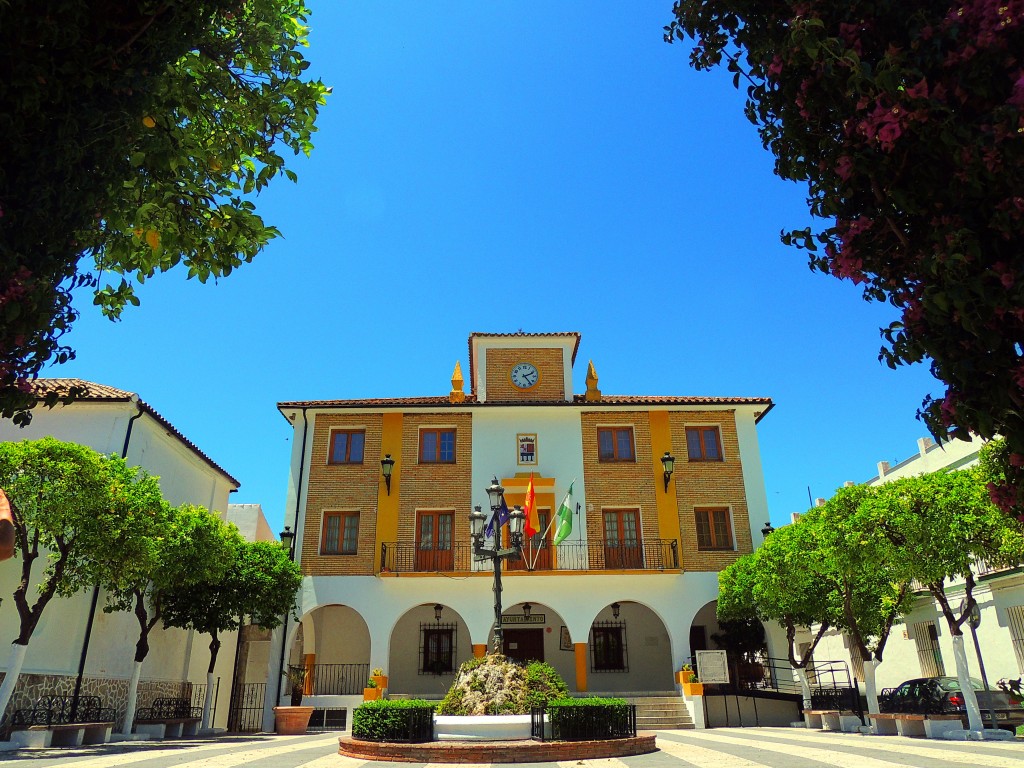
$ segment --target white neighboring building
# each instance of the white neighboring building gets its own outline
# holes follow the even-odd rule
[[[994,569],[980,562],[975,574],[977,584],[973,592],[982,614],[977,636],[989,684],[993,687],[1000,678],[1017,678],[1024,672],[1024,572],[1022,568]],[[908,679],[938,675],[955,675],[951,637],[937,604],[927,591],[921,591],[912,611],[893,629],[884,651],[883,661],[876,672],[879,689],[896,686]],[[878,475],[866,483],[871,486],[944,468],[959,469],[975,464],[984,441],[979,438],[968,441],[953,441],[939,445],[928,438],[920,438],[917,453],[893,466],[886,462],[878,462]],[[815,658],[850,660],[853,675],[863,682],[863,667],[856,654],[851,654],[848,639],[839,633],[828,633],[815,652]],[[969,630],[965,625],[966,647],[972,677],[980,678],[979,663]],[[961,582],[949,587],[950,601],[954,607],[959,604],[958,590],[963,591]]]
[[[158,478],[164,498],[173,505],[187,503],[201,505],[223,516],[227,509],[229,496],[240,484],[135,393],[76,379],[40,379],[35,384],[40,395],[74,386],[84,387],[86,395],[70,404],[35,408],[31,425],[21,429],[8,420],[0,420],[0,441],[18,441],[48,436],[85,445],[100,452],[124,457],[129,465],[139,465]],[[29,644],[22,673],[8,712],[31,705],[38,696],[51,693],[71,694],[78,674],[92,599],[92,589],[68,599],[54,598],[46,608]],[[122,715],[138,634],[138,622],[131,613],[103,613],[104,596],[100,593],[84,668],[82,695],[99,695]],[[147,687],[156,695],[178,695],[183,683],[204,684],[209,660],[208,639],[191,631],[155,629],[150,638],[151,649],[143,667],[140,706],[144,706]],[[15,639],[19,622],[12,595],[20,579],[20,556],[0,565],[0,616],[1,641]],[[215,673],[220,680],[214,725],[222,728],[227,721],[235,651],[235,632],[224,636]],[[32,572],[36,584],[46,564],[37,560]],[[5,663],[7,652],[0,654],[0,663]]]

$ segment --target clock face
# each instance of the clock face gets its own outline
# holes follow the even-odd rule
[[[527,389],[531,388],[537,384],[539,380],[539,372],[537,368],[534,364],[526,362],[522,362],[517,364],[511,369],[510,376],[512,383],[518,388],[523,389]]]

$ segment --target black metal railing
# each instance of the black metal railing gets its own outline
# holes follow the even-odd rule
[[[596,570],[656,570],[675,569],[679,567],[678,542],[674,539],[655,539],[628,544],[618,541],[592,540],[584,542],[564,542],[556,546],[545,541],[526,546],[522,557],[507,559],[504,568],[509,571]],[[447,548],[426,547],[413,543],[388,542],[381,544],[380,571],[395,573],[469,571],[482,566],[475,565],[471,545],[467,543],[456,543]]]
[[[313,664],[311,674],[307,673],[307,679],[305,689],[305,695],[354,695],[362,693],[368,678],[370,669],[368,664]]]
[[[236,681],[233,685],[229,711],[228,726],[228,732],[238,733],[259,732],[262,727],[262,721],[266,691],[266,683],[242,683]]]
[[[746,691],[768,691],[787,694],[802,694],[802,689],[795,671],[787,659],[767,657],[757,657],[754,661],[738,660],[731,660],[728,665],[730,682],[726,684],[715,684],[711,690],[715,693],[740,693]],[[843,661],[816,661],[805,670],[809,687],[821,689],[851,688],[851,680],[847,666]],[[692,656],[691,663],[697,673],[696,656]]]
[[[636,737],[636,706],[627,704],[588,705],[553,704],[546,707],[531,708],[531,736],[538,740],[569,741],[583,741],[627,738]],[[550,727],[551,737],[545,736],[545,715]]]

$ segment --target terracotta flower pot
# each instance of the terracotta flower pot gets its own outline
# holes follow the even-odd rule
[[[363,694],[364,696],[364,701],[371,701],[379,699],[381,695],[381,688],[364,688]]]
[[[378,689],[386,689],[388,686],[388,675],[372,675],[371,679],[375,682]]]
[[[682,683],[682,687],[685,694],[691,696],[703,695],[703,683],[687,683]]]
[[[288,735],[305,734],[314,708],[310,706],[278,706],[273,709],[275,716],[275,731],[279,734]]]

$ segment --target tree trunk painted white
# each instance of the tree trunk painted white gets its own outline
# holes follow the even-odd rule
[[[968,730],[983,735],[984,727],[976,694],[971,684],[967,658],[964,646],[964,635],[952,635],[953,654],[958,678],[968,714]]]
[[[796,668],[795,671],[800,684],[805,707],[809,707],[811,699],[811,690],[807,678],[806,668]]]
[[[0,719],[5,714],[11,699],[22,668],[27,650],[27,646],[13,643],[9,653],[5,677],[0,689]]]
[[[135,661],[133,667],[128,689],[125,717],[122,729],[124,735],[131,735],[137,704],[137,693],[143,662]]]
[[[215,677],[214,673],[207,673],[207,682],[202,715],[202,726],[205,730],[212,726],[210,720],[214,693],[215,681]]]
[[[865,684],[865,689],[868,706],[868,712],[871,714],[879,714],[879,705],[877,693],[876,676],[876,669],[880,662],[874,658],[864,662]]]

